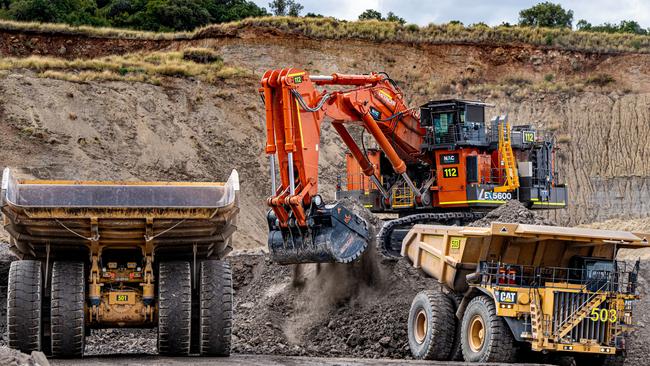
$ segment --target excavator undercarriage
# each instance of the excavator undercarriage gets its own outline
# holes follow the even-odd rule
[[[337,203],[325,206],[318,192],[318,160],[322,122],[330,123],[348,149],[346,182],[339,180],[335,199],[350,198],[360,202],[372,212],[397,214],[399,218],[387,222],[380,231],[378,243],[380,252],[390,257],[398,257],[402,238],[413,224],[428,223],[465,225],[510,200],[517,200],[534,209],[554,209],[566,207],[567,195],[566,187],[560,183],[555,168],[553,138],[529,125],[511,127],[506,116],[499,116],[489,122],[485,120],[485,103],[461,100],[445,100],[431,101],[417,108],[407,108],[401,89],[386,73],[372,73],[364,75],[310,75],[304,70],[288,68],[267,71],[262,78],[260,93],[265,103],[267,138],[265,151],[269,157],[272,182],[272,195],[268,200],[269,248],[272,260],[283,264],[317,262],[349,262],[359,258],[368,245],[368,228],[363,218]],[[364,130],[359,144],[350,132],[351,125]],[[336,91],[316,90],[327,85],[337,85]],[[368,148],[363,136],[367,131],[370,142]]]

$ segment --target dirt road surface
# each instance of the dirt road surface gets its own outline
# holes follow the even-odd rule
[[[428,365],[432,366],[439,365],[466,365],[479,366],[485,364],[473,363],[400,360],[390,359],[366,359],[332,358],[291,357],[281,356],[255,355],[234,355],[228,358],[204,358],[194,357],[174,358],[151,356],[123,356],[118,355],[114,356],[88,357],[82,359],[70,360],[50,360],[51,366],[79,366],[83,365],[94,366],[110,366],[181,365],[185,366],[202,365],[231,366],[277,366],[281,365],[292,366],[372,366],[409,365]],[[534,364],[526,364],[526,366],[537,366]],[[500,364],[488,364],[492,366],[497,366]],[[511,366],[516,366],[516,364],[507,364]]]

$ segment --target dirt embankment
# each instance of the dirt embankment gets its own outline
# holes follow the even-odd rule
[[[266,69],[290,66],[304,67],[313,73],[386,71],[399,83],[412,106],[430,99],[448,97],[481,98],[498,106],[487,114],[507,113],[516,124],[531,124],[554,131],[561,149],[557,158],[560,180],[569,184],[569,209],[550,213],[551,219],[562,224],[587,223],[617,217],[639,217],[650,213],[650,166],[644,163],[650,158],[650,146],[638,139],[650,134],[650,55],[634,54],[606,55],[544,49],[523,45],[511,46],[379,44],[365,41],[290,39],[285,36],[243,31],[236,35],[192,40],[133,40],[93,38],[65,35],[19,34],[0,38],[0,56],[57,55],[55,49],[70,44],[61,57],[95,57],[118,53],[199,46],[215,49],[228,64],[246,68],[259,77]],[[236,167],[242,176],[244,197],[238,241],[240,248],[263,246],[265,240],[264,199],[269,193],[267,161],[264,155],[264,111],[257,92],[257,78],[237,78],[208,85],[191,79],[164,79],[162,87],[140,83],[108,82],[75,83],[37,78],[28,72],[17,70],[0,73],[0,127],[3,150],[0,166],[26,167],[31,175],[42,178],[95,179],[215,180],[227,178],[229,170]],[[343,152],[340,142],[325,122],[321,145],[321,191],[331,196],[336,175],[342,173]],[[363,50],[362,57],[350,50]]]

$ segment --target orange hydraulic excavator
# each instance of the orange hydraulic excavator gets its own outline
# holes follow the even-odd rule
[[[338,203],[326,205],[318,194],[318,163],[321,123],[329,121],[349,150],[347,191],[337,191],[337,198],[352,197],[361,200],[371,211],[398,213],[401,217],[384,226],[379,236],[380,251],[387,255],[398,255],[405,228],[419,222],[450,221],[461,223],[483,216],[485,212],[511,199],[540,204],[540,208],[565,207],[566,189],[555,182],[556,178],[552,168],[553,140],[540,140],[531,126],[512,132],[504,118],[496,118],[490,130],[484,122],[484,103],[454,100],[430,102],[416,110],[406,107],[401,89],[386,73],[373,73],[365,75],[310,75],[304,70],[289,68],[267,71],[262,78],[260,92],[265,103],[267,136],[266,151],[270,158],[273,195],[268,200],[269,247],[272,259],[280,263],[329,262],[349,262],[358,258],[367,246],[369,234],[364,220]],[[351,124],[361,126],[371,135],[377,146],[374,150],[361,149],[346,126]],[[360,172],[366,184],[354,184],[353,172]],[[339,85],[336,91],[318,91],[317,86]],[[517,146],[511,142],[518,137],[521,143]],[[276,181],[276,168],[279,172],[280,183]]]

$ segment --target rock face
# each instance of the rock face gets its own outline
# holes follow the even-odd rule
[[[620,95],[616,93],[603,94],[591,92],[573,96],[548,95],[542,100],[538,99],[515,102],[500,99],[494,100],[500,112],[508,112],[511,120],[522,124],[531,123],[542,129],[554,128],[560,150],[556,156],[561,180],[569,185],[569,209],[550,213],[554,220],[562,224],[578,224],[603,221],[614,218],[629,218],[647,216],[650,212],[650,165],[646,163],[650,157],[650,145],[644,142],[644,136],[650,136],[650,93]]]

